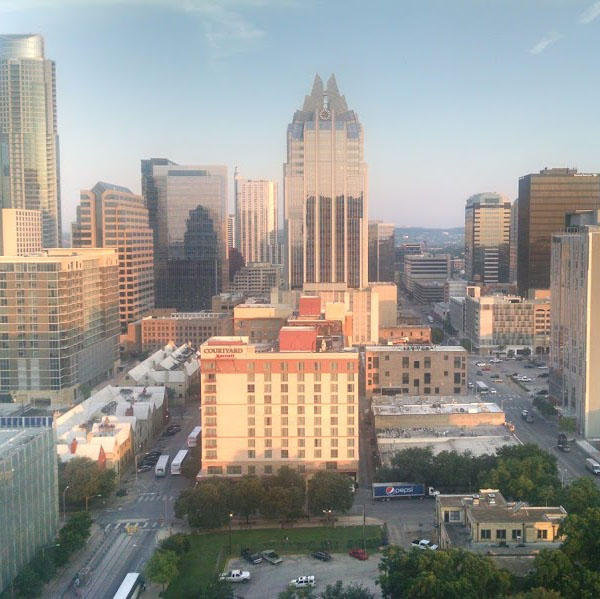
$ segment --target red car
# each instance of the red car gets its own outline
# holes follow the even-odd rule
[[[363,561],[368,559],[368,555],[366,551],[362,549],[354,548],[349,551],[349,555],[359,560]]]

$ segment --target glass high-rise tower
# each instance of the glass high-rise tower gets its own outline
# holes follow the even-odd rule
[[[44,41],[42,35],[27,34],[23,35],[0,35],[0,207],[36,210],[42,210],[43,246],[48,248],[61,246],[61,226],[58,137],[57,131],[55,62],[44,58]]]
[[[363,130],[355,112],[348,109],[345,97],[340,95],[333,74],[325,86],[317,74],[310,96],[306,96],[302,109],[296,111],[287,131],[287,162],[284,166],[284,195],[287,250],[287,275],[290,288],[301,288],[304,283],[345,283],[348,287],[361,288],[367,284],[368,237],[367,208],[367,168],[363,154]]]

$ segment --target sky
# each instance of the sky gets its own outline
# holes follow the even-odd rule
[[[278,179],[281,197],[287,126],[309,92],[316,72],[326,80],[333,71],[350,108],[357,112],[365,131],[365,158],[369,168],[369,218],[390,221],[399,226],[459,226],[464,224],[464,201],[472,194],[495,190],[515,199],[519,177],[546,167],[576,167],[582,172],[600,172],[600,139],[598,58],[600,54],[600,2],[567,0],[55,0],[0,0],[0,33],[42,33],[46,41],[46,56],[56,61],[58,121],[60,139],[63,228],[68,230],[82,189],[89,189],[99,180],[123,185],[140,193],[140,159],[163,156],[181,164],[227,164],[232,182],[234,164],[244,177]]]

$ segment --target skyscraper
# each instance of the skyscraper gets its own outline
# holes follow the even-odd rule
[[[380,221],[370,221],[368,225],[368,278],[369,282],[394,282],[395,278],[395,254],[394,237],[395,225],[392,223],[384,223]]]
[[[551,238],[553,234],[559,233],[565,228],[565,213],[577,210],[588,210],[600,208],[600,175],[578,173],[577,169],[559,168],[543,169],[539,174],[531,174],[521,177],[519,181],[518,215],[517,281],[519,294],[525,297],[531,289],[550,289],[550,272]]]
[[[228,251],[236,247],[236,220],[234,214],[229,214],[227,217],[227,245]]]
[[[76,248],[93,247],[111,247],[117,249],[119,260],[119,298],[121,331],[126,332],[128,323],[138,319],[146,312],[154,308],[154,293],[153,234],[149,224],[148,211],[142,196],[134,194],[127,188],[107,183],[99,182],[90,190],[82,190],[80,204],[77,208],[77,219],[72,228],[72,246]]]
[[[509,199],[501,194],[489,192],[474,195],[467,199],[465,210],[465,256],[466,276],[469,281],[478,281],[484,284],[509,282],[510,256],[510,238],[511,204]]]
[[[346,283],[348,287],[363,288],[367,282],[368,241],[367,218],[368,211],[367,170],[363,154],[363,130],[355,112],[348,109],[345,97],[340,95],[333,75],[329,78],[326,90],[321,79],[317,74],[310,95],[305,98],[302,109],[295,112],[293,119],[287,130],[287,162],[284,166],[284,205],[287,248],[287,277],[290,288],[301,288],[304,283]]]
[[[47,249],[61,246],[61,224],[58,139],[56,115],[56,95],[55,62],[44,58],[44,41],[42,35],[32,34],[18,35],[0,35],[0,208],[12,208],[42,211],[43,227],[43,244]]]
[[[235,247],[240,251],[246,263],[261,262],[270,262],[270,256],[273,252],[271,248],[277,244],[277,185],[276,181],[246,179],[236,175],[235,182],[235,202],[236,210],[235,219],[236,241]]]
[[[227,262],[227,166],[178,165],[165,159],[142,160],[142,189],[146,199],[154,235],[155,277],[155,299],[157,308],[172,308],[182,311],[193,311],[210,308],[212,297],[227,288],[229,277]]]
[[[509,282],[515,284],[517,280],[517,270],[518,260],[517,256],[518,252],[518,199],[512,203],[511,212],[510,239]]]

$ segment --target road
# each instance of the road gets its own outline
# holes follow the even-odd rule
[[[128,489],[128,497],[113,500],[115,504],[105,509],[92,511],[93,520],[104,529],[104,540],[88,564],[90,571],[86,583],[80,587],[78,596],[87,599],[103,599],[113,596],[127,573],[141,571],[154,550],[158,531],[170,526],[174,519],[174,502],[182,490],[190,487],[192,483],[183,477],[168,475],[164,478],[156,479],[152,470],[138,475],[136,483],[134,471],[132,467],[130,471],[121,481],[121,486]],[[182,431],[175,436],[158,439],[154,448],[173,457],[178,450],[186,447],[187,436],[193,427],[198,424],[198,405],[194,404],[185,409],[172,409],[173,421],[182,425]],[[137,525],[137,532],[127,532],[128,525]]]

